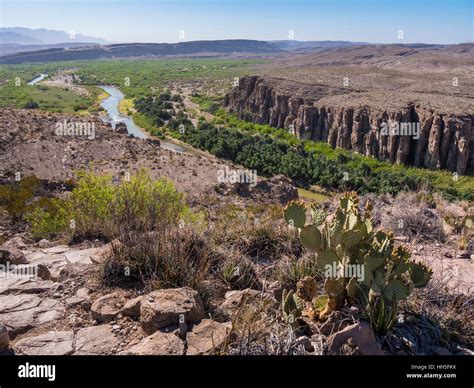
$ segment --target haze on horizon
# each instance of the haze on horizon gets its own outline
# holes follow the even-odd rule
[[[1,0],[0,23],[2,27],[21,27],[54,29],[106,39],[113,42],[173,42],[197,40],[236,39],[284,40],[292,37],[296,40],[338,40],[361,41],[373,43],[465,43],[474,41],[474,8],[472,0],[400,0],[396,1],[384,0],[316,0],[274,1],[254,0],[201,0],[197,1],[187,0],[94,0]],[[404,38],[399,39],[401,30]]]

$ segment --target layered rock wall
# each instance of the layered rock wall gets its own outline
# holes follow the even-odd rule
[[[444,169],[462,174],[467,172],[474,158],[474,116],[473,112],[461,114],[439,111],[421,104],[407,103],[399,109],[383,109],[371,106],[358,106],[354,104],[347,106],[328,106],[321,101],[292,95],[278,91],[260,76],[242,77],[237,85],[225,96],[224,103],[230,112],[237,114],[239,118],[259,124],[266,124],[279,128],[286,128],[293,132],[300,139],[328,142],[331,146],[353,150],[364,155],[390,162],[429,168]],[[407,135],[388,133],[381,130],[386,124],[390,129],[403,124],[418,126],[419,131]]]

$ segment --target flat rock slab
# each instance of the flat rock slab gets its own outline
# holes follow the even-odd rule
[[[65,257],[68,262],[72,264],[78,264],[89,265],[93,263],[92,259],[91,261],[91,256],[95,256],[99,250],[99,248],[88,248],[90,249],[86,249],[77,251],[70,251],[64,254]]]
[[[8,329],[11,340],[18,335],[25,332],[30,329],[59,319],[64,313],[64,305],[55,299],[47,298],[41,298],[35,295],[29,294],[21,294],[17,295],[0,295],[0,320]]]
[[[18,341],[13,347],[15,354],[22,355],[69,355],[73,353],[74,349],[73,345],[74,341],[74,333],[71,331],[52,331],[38,336],[25,338]]]
[[[191,332],[187,333],[187,350],[186,355],[207,355],[216,353],[224,344],[226,340],[227,340],[231,330],[231,323],[221,323],[208,319],[203,319],[199,324],[194,326]]]
[[[179,337],[172,333],[165,333],[158,331],[147,337],[126,351],[120,353],[123,355],[183,355],[185,349],[184,342]]]
[[[65,245],[45,249],[27,254],[26,257],[30,265],[45,265],[49,270],[53,278],[59,278],[59,275],[62,269],[69,265],[87,266],[93,263],[91,257],[96,255],[100,248],[92,248],[80,250],[73,250]]]
[[[50,290],[56,286],[56,283],[50,280],[45,281],[28,278],[23,278],[23,280],[18,280],[12,284],[7,285],[3,285],[2,279],[0,279],[0,294],[26,293],[35,294],[44,292]]]
[[[28,283],[32,280],[34,280],[34,279],[23,276],[14,275],[10,275],[6,276],[5,272],[0,272],[0,285],[0,295],[9,293],[11,289],[16,288],[14,287],[19,287]]]
[[[65,245],[58,245],[60,246],[55,246],[50,248],[42,249],[40,251],[46,254],[59,254],[67,252],[71,250],[71,249],[69,246]]]
[[[99,325],[97,326],[93,326],[81,329],[76,334],[76,342],[74,355],[100,355],[113,354],[112,350],[119,345],[120,341],[114,334],[110,325]]]
[[[150,293],[143,298],[141,302],[140,313],[140,320],[141,326],[145,333],[152,334],[158,330],[170,326],[179,325],[180,321],[187,324],[195,323],[204,318],[204,309],[201,299],[196,291],[188,287],[183,288],[158,290]]]

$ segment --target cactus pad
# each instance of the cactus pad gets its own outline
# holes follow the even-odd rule
[[[286,222],[290,225],[296,228],[303,228],[305,224],[306,220],[306,212],[304,204],[300,202],[296,201],[291,201],[284,210],[284,217]]]
[[[321,241],[322,237],[320,232],[316,226],[312,225],[307,225],[301,230],[300,237],[301,242],[304,247],[313,251],[318,251],[321,247]]]

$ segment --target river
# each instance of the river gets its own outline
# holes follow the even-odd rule
[[[108,123],[109,121],[114,129],[116,124],[120,122],[126,124],[128,133],[140,138],[147,138],[150,136],[135,124],[132,118],[121,114],[119,108],[120,101],[124,99],[124,95],[117,87],[103,85],[99,87],[108,93],[109,97],[103,100],[100,105],[106,110],[109,118]],[[166,141],[160,140],[162,148],[165,148],[180,153],[186,152],[184,148],[176,144]]]
[[[39,82],[46,78],[49,75],[45,74],[41,74],[35,78],[27,83],[27,85],[34,85]]]

